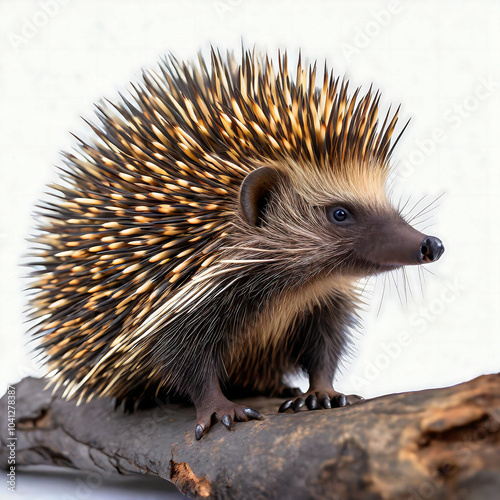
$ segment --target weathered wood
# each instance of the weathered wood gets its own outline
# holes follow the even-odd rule
[[[454,387],[385,396],[352,407],[290,414],[275,414],[281,400],[260,398],[245,401],[266,415],[265,420],[237,424],[231,433],[218,424],[198,443],[194,438],[194,409],[174,405],[139,411],[130,416],[114,410],[110,400],[98,400],[79,406],[43,391],[44,381],[27,377],[16,386],[17,467],[26,464],[49,464],[81,469],[103,476],[114,474],[152,474],[173,482],[180,491],[196,497],[234,498],[367,499],[500,499],[500,375],[487,375]],[[0,402],[2,436],[0,455],[2,463],[6,463],[7,400],[5,395]]]

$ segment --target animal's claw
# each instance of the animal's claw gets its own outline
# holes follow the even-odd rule
[[[309,410],[314,410],[318,409],[319,405],[318,400],[315,394],[311,394],[306,398],[305,402]]]
[[[231,426],[232,422],[230,417],[228,416],[230,415],[224,414],[220,421],[228,430],[231,430]]]
[[[287,410],[292,407],[293,402],[294,401],[290,399],[283,402],[280,406],[278,412],[281,413],[285,412]]]
[[[292,408],[294,412],[298,412],[299,411],[301,407],[305,405],[305,402],[303,398],[299,397],[293,402],[292,407]]]
[[[195,429],[195,434],[196,440],[200,440],[203,435],[204,429],[200,424],[198,424]]]
[[[322,394],[320,397],[320,402],[324,409],[329,409],[331,408],[331,404],[329,396],[326,394]]]
[[[245,408],[244,408],[243,412],[251,419],[263,420],[264,418],[259,412],[251,408],[247,408],[249,407]]]
[[[331,400],[331,404],[333,408],[343,407],[347,405],[348,404],[346,398],[347,397],[343,394],[338,394],[340,395],[334,396]]]

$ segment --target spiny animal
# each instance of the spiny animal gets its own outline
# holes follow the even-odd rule
[[[406,266],[436,261],[445,249],[439,239],[413,230],[385,195],[398,111],[378,121],[379,92],[348,92],[348,84],[326,71],[316,82],[316,65],[303,67],[300,58],[294,76],[289,73],[286,53],[280,56],[277,70],[268,57],[244,50],[240,61],[212,49],[209,65],[200,55],[197,62],[178,62],[172,55],[162,61],[157,71],[144,71],[141,83],[132,86],[131,96],[96,106],[99,124],[90,124],[93,136],[66,155],[60,183],[50,186],[53,195],[42,204],[35,246],[31,305],[37,339],[54,388],[62,388],[64,397],[87,401],[96,396],[110,396],[132,408],[137,402],[173,394],[193,401],[197,415],[195,435],[198,440],[216,420],[231,428],[233,422],[262,418],[258,412],[228,400],[228,394],[285,394],[284,376],[301,371],[309,375],[310,389],[299,398],[287,400],[281,408],[328,408],[357,402],[360,397],[342,395],[332,388],[336,368],[349,342],[349,331],[357,323],[358,294],[355,287],[360,278]]]

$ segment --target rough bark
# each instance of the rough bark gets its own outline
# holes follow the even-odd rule
[[[232,433],[218,424],[198,442],[194,438],[195,409],[174,405],[139,411],[132,415],[114,411],[110,400],[98,400],[79,406],[43,391],[43,380],[28,378],[16,385],[16,466],[27,464],[47,464],[86,470],[93,474],[152,474],[174,483],[180,491],[194,497],[251,499],[278,498],[322,499],[491,499],[500,498],[500,375],[487,375],[453,387],[385,396],[355,406],[332,410],[276,414],[280,400],[260,398],[247,400],[248,404],[265,414],[265,420],[236,424]],[[0,402],[2,433],[0,455],[3,464],[7,461],[7,400],[5,395]]]

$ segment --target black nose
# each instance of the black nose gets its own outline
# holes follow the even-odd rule
[[[441,240],[437,238],[432,236],[427,236],[423,241],[420,247],[421,259],[422,262],[434,262],[438,260],[444,251],[444,246]]]

